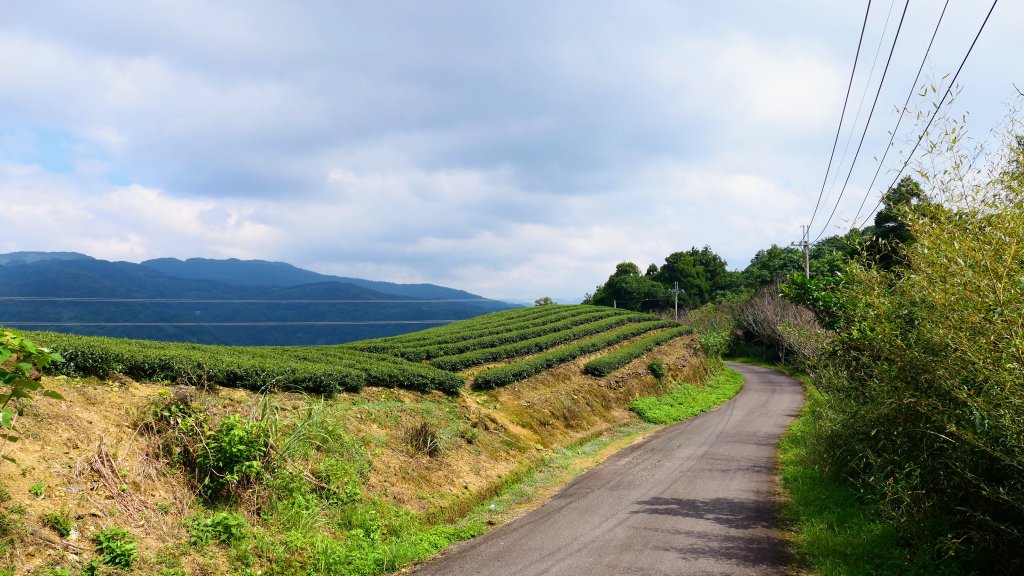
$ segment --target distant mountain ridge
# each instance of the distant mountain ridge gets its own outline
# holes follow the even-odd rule
[[[468,292],[427,283],[403,284],[321,274],[281,262],[257,260],[191,258],[184,260],[173,258],[160,258],[143,261],[141,265],[150,267],[169,275],[181,278],[213,280],[235,284],[257,286],[293,286],[321,282],[342,282],[385,293],[414,298],[435,299],[484,299]]]
[[[338,343],[402,333],[430,327],[427,321],[463,319],[513,306],[454,289],[431,285],[407,285],[370,281],[361,282],[393,291],[386,292],[278,262],[194,259],[186,260],[160,259],[146,263],[110,262],[75,253],[20,252],[0,255],[0,323],[23,329],[43,329],[84,334],[233,345],[297,345]],[[78,324],[71,327],[45,324]]]

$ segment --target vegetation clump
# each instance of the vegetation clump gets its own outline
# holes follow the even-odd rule
[[[664,424],[680,421],[715,408],[735,396],[743,386],[743,377],[738,373],[722,365],[719,372],[702,386],[681,382],[674,383],[669,393],[661,396],[639,398],[630,403],[630,409],[644,421],[656,424]]]
[[[95,538],[95,551],[101,555],[102,563],[129,571],[138,559],[137,543],[133,535],[125,530],[117,528],[109,528],[99,532]]]

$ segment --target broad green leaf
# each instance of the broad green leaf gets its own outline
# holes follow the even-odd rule
[[[6,440],[6,441],[14,443],[19,441],[20,438],[17,436],[9,434],[0,434],[0,439]]]
[[[43,396],[62,401],[66,399],[62,395],[57,392],[53,390],[44,390],[42,393]]]
[[[41,388],[41,384],[35,380],[24,379],[20,381],[15,383],[13,387],[24,389],[32,392],[36,391]]]
[[[3,408],[5,409],[0,410],[0,427],[9,429],[13,427],[13,420],[14,414],[12,410],[8,408]]]

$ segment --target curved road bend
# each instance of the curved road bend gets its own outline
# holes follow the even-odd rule
[[[610,457],[606,462],[574,480],[543,506],[480,537],[454,547],[412,572],[418,576],[570,576],[783,574],[785,551],[776,529],[773,483],[777,441],[803,404],[802,388],[796,381],[769,369],[728,363],[745,376],[745,387],[733,400],[718,409],[664,429]]]

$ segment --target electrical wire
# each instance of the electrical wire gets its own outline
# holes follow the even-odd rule
[[[910,0],[906,0],[896,32],[894,36],[893,40],[883,73],[879,83],[877,91],[856,150],[850,165],[848,173],[832,211],[821,231],[813,242],[817,242],[827,230],[828,226],[836,212],[848,185],[864,142],[886,78],[905,19],[906,14],[909,7]]]
[[[886,36],[897,0],[891,0],[882,31],[879,37],[878,44],[867,79],[864,84],[863,92],[857,108],[857,112],[851,125],[849,134],[835,172],[824,198],[823,202],[827,205],[831,200],[832,195],[836,188],[840,173],[838,167],[844,164],[854,137],[856,127],[859,122],[863,107],[870,89],[882,50],[886,40]],[[808,226],[807,235],[809,241],[810,231]]]
[[[912,83],[906,99],[901,111],[895,127],[892,131],[890,139],[885,150],[874,175],[866,191],[864,198],[861,203],[856,214],[852,220],[854,224],[857,222],[873,187],[879,175],[888,153],[892,147],[896,133],[897,133],[908,108],[909,102],[916,90],[919,79],[931,50],[949,4],[950,0],[946,0],[914,80]],[[855,226],[851,226],[852,231]]]
[[[934,120],[937,116],[948,96],[950,95],[958,77],[965,65],[999,0],[994,0],[980,27],[955,74],[951,80],[940,102],[936,105],[932,115],[929,120],[903,165],[897,174],[889,188],[895,186],[903,172],[909,164],[914,154],[920,145]],[[884,195],[881,195],[875,207],[866,216],[860,227],[871,218],[881,205]]]
[[[863,23],[858,42],[853,66],[851,72],[847,90],[832,150],[823,182],[810,222],[813,222],[819,208],[826,186],[843,124],[855,74],[870,12],[871,0],[868,0]]]

